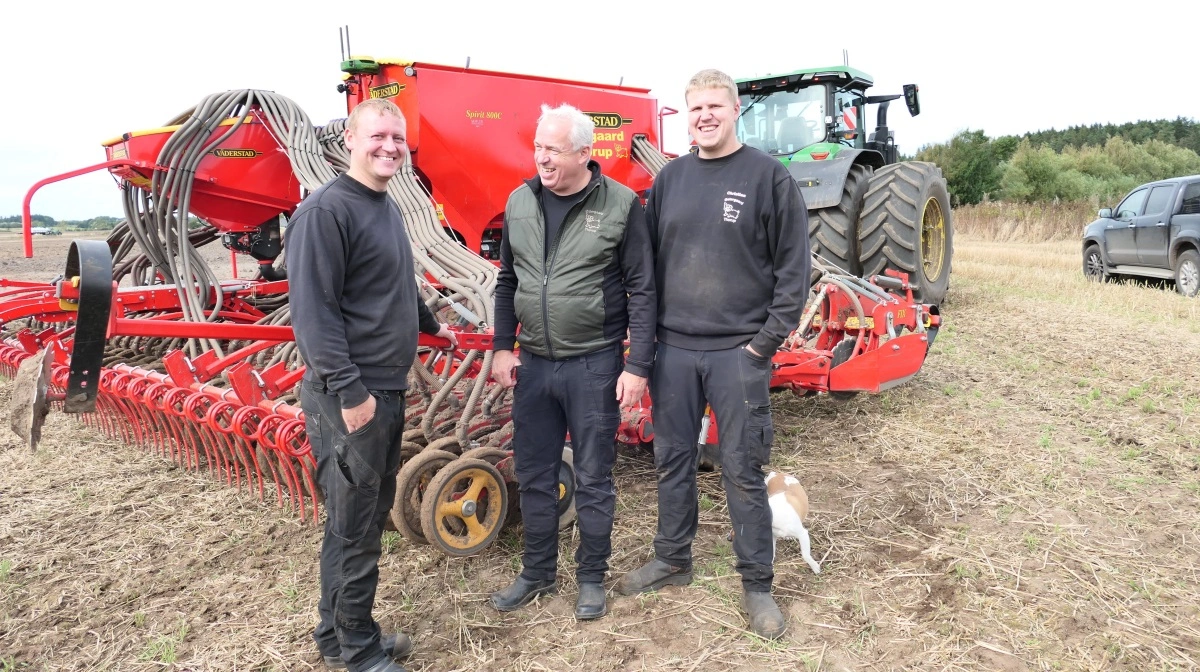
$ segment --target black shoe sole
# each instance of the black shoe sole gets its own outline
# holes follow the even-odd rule
[[[607,605],[603,610],[597,613],[588,615],[581,615],[577,610],[574,615],[577,621],[585,621],[596,620],[608,614]]]

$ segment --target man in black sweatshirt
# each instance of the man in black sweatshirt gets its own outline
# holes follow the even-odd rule
[[[405,120],[399,109],[387,99],[373,99],[357,105],[348,119],[344,138],[351,155],[349,171],[311,193],[297,209],[286,233],[291,318],[298,346],[306,366],[300,395],[310,445],[317,461],[317,480],[324,494],[326,519],[320,559],[321,594],[314,638],[329,669],[376,672],[404,672],[394,661],[412,651],[411,639],[403,633],[384,636],[372,616],[384,522],[394,501],[408,373],[416,354],[418,331],[441,336],[456,344],[455,334],[437,320],[418,295],[410,243],[399,207],[386,193],[387,183],[403,165],[407,153]]]
[[[692,546],[698,523],[696,476],[699,432],[707,401],[716,415],[723,484],[734,529],[734,548],[744,591],[742,603],[754,632],[769,639],[781,636],[787,626],[770,593],[774,574],[771,518],[762,467],[769,462],[773,434],[769,394],[772,355],[798,324],[808,294],[811,265],[806,209],[796,182],[777,159],[739,142],[734,132],[740,108],[735,82],[723,72],[707,69],[694,76],[686,88],[690,130],[699,150],[669,162],[657,177],[647,203],[647,221],[655,247],[658,297],[657,352],[651,383],[658,490],[658,531],[654,541],[655,558],[621,578],[615,589],[624,595],[673,586],[692,582]]]
[[[558,548],[558,476],[568,427],[572,442],[576,480],[575,498],[579,531],[576,619],[600,619],[607,611],[604,581],[610,555],[616,496],[612,476],[620,409],[642,401],[653,359],[655,314],[654,265],[642,206],[635,192],[600,173],[600,166],[590,159],[595,123],[577,108],[564,105],[552,109],[544,105],[532,149],[539,174],[512,192],[506,205],[497,296],[492,374],[501,385],[514,386],[513,402],[514,450],[524,531],[523,569],[512,584],[490,596],[493,607],[503,612],[517,609],[539,595],[556,591]],[[628,358],[624,356],[623,342],[628,332],[630,342]],[[516,342],[521,344],[519,359],[512,351]]]

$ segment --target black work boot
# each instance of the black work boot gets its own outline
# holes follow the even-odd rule
[[[412,652],[413,643],[410,637],[402,632],[381,636],[381,646],[390,660],[400,660],[408,656]],[[348,666],[341,657],[324,656],[324,662],[328,670],[347,670]]]
[[[600,618],[607,613],[606,592],[601,583],[584,582],[579,584],[579,591],[575,611],[576,620],[592,620]]]
[[[687,585],[692,582],[693,576],[691,567],[675,567],[655,558],[642,566],[624,575],[616,584],[615,591],[622,595],[632,595],[657,590],[668,585]]]
[[[777,639],[783,635],[786,629],[786,624],[782,613],[769,592],[748,591],[743,593],[741,600],[741,606],[748,616],[751,630],[761,637],[768,639]]]
[[[500,611],[506,612],[515,610],[527,604],[540,595],[554,594],[557,590],[557,584],[555,579],[545,580],[530,580],[518,575],[516,580],[506,588],[491,595],[490,601],[493,607]]]

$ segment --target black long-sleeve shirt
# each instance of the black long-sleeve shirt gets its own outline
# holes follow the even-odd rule
[[[415,356],[419,331],[434,335],[441,326],[418,295],[410,243],[399,207],[383,192],[375,191],[344,174],[311,193],[297,209],[285,233],[291,318],[298,346],[307,368],[304,378],[324,384],[330,392],[338,394],[342,408],[356,407],[367,399],[370,390],[407,390],[407,376]]]
[[[731,154],[717,159],[702,159],[692,153],[670,161],[656,178],[647,202],[647,221],[655,247],[659,309],[657,336],[663,343],[695,350],[727,349],[748,343],[757,353],[770,358],[799,322],[810,286],[811,256],[806,205],[795,181],[780,161],[758,150],[744,146]]]

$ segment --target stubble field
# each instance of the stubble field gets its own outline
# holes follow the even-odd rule
[[[418,671],[467,670],[1179,670],[1200,668],[1200,304],[1159,286],[1084,283],[1076,242],[995,242],[960,233],[943,327],[919,376],[897,389],[844,401],[776,394],[774,465],[801,477],[813,506],[809,526],[822,573],[814,576],[791,541],[779,545],[775,594],[791,624],[783,640],[769,643],[750,635],[740,611],[727,514],[718,474],[701,474],[701,527],[695,548],[696,582],[638,598],[610,597],[611,615],[588,624],[573,621],[572,535],[563,535],[559,595],[504,616],[486,606],[487,594],[507,583],[519,567],[520,527],[510,528],[482,557],[451,559],[387,533],[376,612],[381,624],[414,633],[417,649],[405,666]],[[309,636],[315,616],[319,530],[267,501],[92,432],[69,417],[53,415],[40,451],[30,454],[6,428],[0,441],[0,670],[321,670],[323,666]],[[630,448],[619,455],[617,528],[610,581],[647,559],[654,530],[655,486],[650,455]],[[40,241],[37,259],[20,260],[16,239],[0,239],[0,277],[48,280],[61,269],[67,240]],[[13,392],[4,381],[0,402]]]

